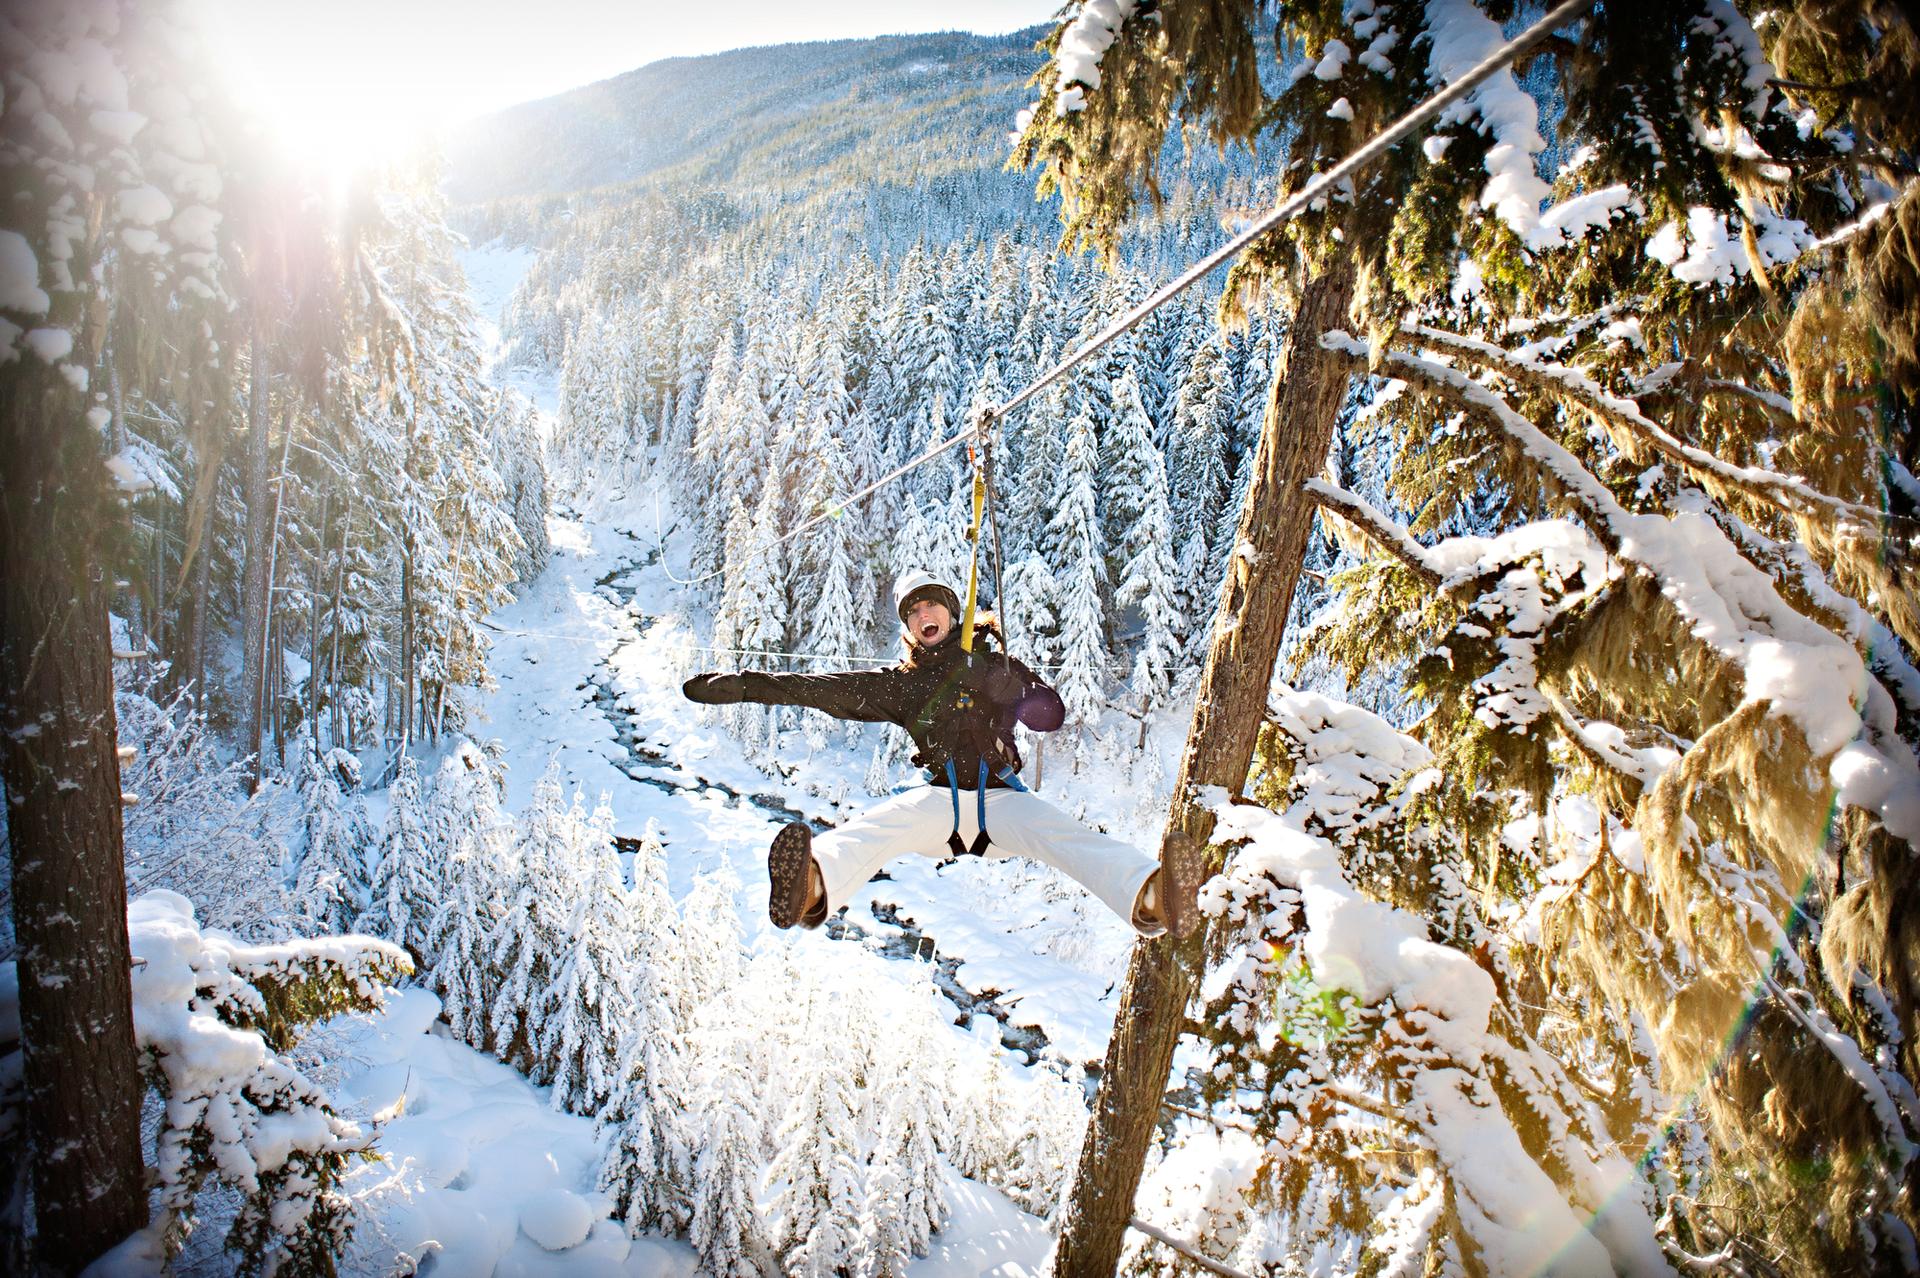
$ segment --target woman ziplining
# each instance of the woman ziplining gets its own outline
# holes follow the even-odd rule
[[[1192,906],[1187,893],[1161,893],[1159,860],[1121,841],[1093,831],[1027,790],[1019,778],[1020,759],[1012,731],[1017,722],[1042,733],[1060,728],[1066,714],[1059,695],[1023,663],[1009,655],[970,648],[956,591],[922,570],[903,576],[894,593],[908,653],[891,669],[817,674],[703,673],[685,681],[686,697],[704,704],[755,703],[807,707],[851,721],[892,723],[907,731],[918,750],[912,761],[927,772],[927,780],[815,839],[806,823],[790,823],[777,832],[769,849],[770,919],[778,927],[817,927],[892,859],[909,852],[928,856],[1019,855],[1051,866],[1074,879],[1144,936],[1186,933]],[[978,637],[1000,643],[990,616],[975,620]]]

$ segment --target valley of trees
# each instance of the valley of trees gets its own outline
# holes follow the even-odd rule
[[[411,979],[438,996],[446,1037],[507,1063],[598,1130],[601,1189],[626,1231],[685,1237],[708,1273],[902,1274],[946,1220],[942,1166],[998,1187],[1057,1231],[1055,1274],[1911,1273],[1920,1270],[1920,949],[1911,864],[1920,821],[1916,432],[1920,29],[1904,5],[1848,0],[1771,10],[1727,0],[1596,5],[1372,168],[1005,421],[994,445],[996,606],[1014,647],[1061,690],[1068,729],[1025,750],[1049,795],[1087,774],[1126,778],[1208,921],[1198,936],[1138,943],[1096,1091],[1069,1060],[1020,1069],[949,1048],[931,989],[895,996],[857,947],[830,971],[745,940],[727,872],[671,897],[660,838],[615,842],[611,815],[548,774],[514,815],[474,695],[492,684],[484,619],[545,569],[549,509],[656,497],[702,666],[840,668],[897,646],[887,587],[907,567],[963,576],[971,477],[960,450],[841,510],[842,498],[967,426],[1257,211],[1292,193],[1539,15],[1498,0],[1074,3],[1035,52],[963,36],[723,55],[753,114],[785,99],[810,122],[804,143],[748,122],[643,132],[663,102],[705,101],[697,62],[508,113],[505,152],[561,128],[575,148],[542,169],[422,164],[339,192],[285,167],[201,81],[207,55],[173,6],[36,0],[7,15],[0,163],[15,198],[0,225],[1,771],[8,799],[5,952],[19,1013],[0,1041],[9,1271],[71,1272],[150,1220],[157,1264],[218,1198],[236,1271],[331,1273],[356,1209],[337,1187],[364,1142],[297,1053],[303,1031]],[[539,250],[505,317],[506,362],[557,380],[554,421],[488,380],[453,229]],[[745,704],[709,719],[769,775],[798,754],[854,752],[878,795],[908,772],[904,737]],[[221,1033],[247,1038],[245,1069],[203,1064]],[[1165,724],[1188,731],[1175,772],[1146,741]],[[290,1153],[260,1135],[302,1116]]]

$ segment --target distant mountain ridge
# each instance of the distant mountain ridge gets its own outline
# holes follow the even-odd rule
[[[998,172],[1014,114],[1031,97],[1025,83],[1043,59],[1033,46],[1045,27],[1002,36],[942,33],[747,48],[712,55],[663,59],[604,81],[511,108],[472,122],[449,139],[447,192],[456,205],[553,196],[654,179],[710,189],[779,189],[789,196],[932,162],[940,167]]]

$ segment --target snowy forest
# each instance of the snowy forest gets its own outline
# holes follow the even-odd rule
[[[675,58],[468,123],[422,153],[329,175],[274,142],[222,80],[215,16],[184,0],[30,0],[0,15],[0,433],[0,785],[0,1267],[13,1274],[1165,1275],[1920,1274],[1920,681],[1915,536],[1920,527],[1920,16],[1890,1],[1511,4],[1498,0],[1071,0],[1045,25],[1009,35],[892,35]],[[904,660],[894,585],[917,571],[979,594],[1004,645],[1060,694],[1059,729],[1015,728],[1023,790],[1147,854],[1198,924],[1153,936],[1046,864],[909,846],[816,930],[771,923],[769,842],[796,823],[825,838],[929,779],[906,728],[751,700],[695,705],[681,683],[704,672],[889,671]],[[1189,265],[1284,212],[1221,270],[1165,296]]]

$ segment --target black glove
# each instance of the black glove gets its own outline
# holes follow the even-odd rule
[[[1008,705],[1018,701],[1023,690],[1023,682],[1004,657],[995,654],[974,652],[969,655],[961,682],[962,687],[976,698],[997,705]]]
[[[687,680],[683,685],[683,694],[690,700],[705,704],[736,704],[744,700],[745,685],[743,677],[739,674],[701,673]]]

